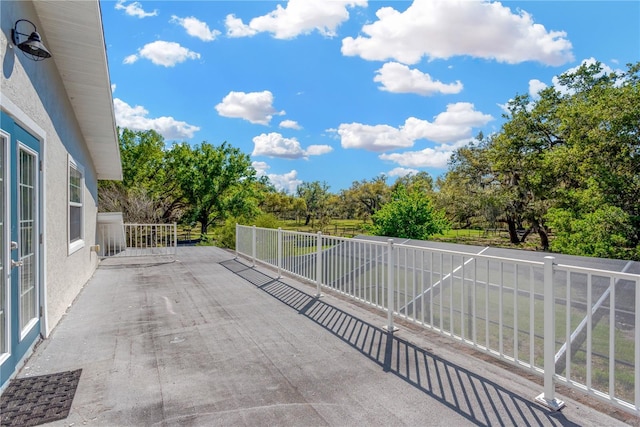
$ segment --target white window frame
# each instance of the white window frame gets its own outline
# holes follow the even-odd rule
[[[67,229],[68,251],[70,255],[84,247],[85,243],[84,221],[85,217],[84,198],[85,176],[85,168],[69,155],[68,157],[67,180]],[[71,219],[71,207],[81,207],[80,238],[72,242],[70,234],[71,232],[71,227],[70,223]],[[71,192],[70,188],[71,184],[71,172],[72,168],[78,171],[81,175],[80,184],[80,202],[71,202]]]

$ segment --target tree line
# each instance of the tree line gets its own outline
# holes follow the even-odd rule
[[[353,182],[350,187],[333,194],[326,182],[303,182],[292,195],[276,190],[267,177],[257,175],[247,154],[225,142],[219,145],[175,143],[169,147],[157,132],[119,129],[123,181],[100,181],[99,205],[100,211],[122,211],[127,222],[175,222],[198,225],[203,239],[211,227],[219,231],[219,244],[232,245],[234,223],[276,226],[279,220],[294,219],[321,230],[333,219],[359,219],[370,234],[424,239],[450,228],[506,228],[512,245],[518,246],[533,234],[538,236],[543,250],[579,255],[640,260],[640,63],[628,64],[625,71],[606,72],[601,63],[585,64],[558,77],[555,85],[543,89],[537,96],[517,95],[506,106],[505,120],[500,130],[489,135],[480,134],[469,144],[456,150],[449,161],[448,171],[435,180],[424,172],[401,177],[392,182],[384,175]]]

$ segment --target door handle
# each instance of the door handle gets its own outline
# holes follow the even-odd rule
[[[11,268],[20,267],[24,266],[23,265],[23,261],[17,261],[11,260]],[[18,243],[15,241],[11,241],[10,246],[11,250],[15,250],[18,249]]]

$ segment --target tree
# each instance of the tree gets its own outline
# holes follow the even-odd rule
[[[222,224],[227,217],[252,217],[258,213],[258,195],[256,191],[256,171],[252,168],[250,157],[226,143],[216,146],[204,142],[193,147],[185,143],[173,145],[167,153],[167,166],[178,179],[181,194],[188,204],[187,216],[193,220],[199,222],[201,227],[201,234],[205,236],[209,227],[217,223]]]
[[[313,219],[317,218],[320,222],[320,227],[322,228],[326,219],[327,201],[329,197],[329,185],[325,182],[313,181],[315,182],[304,182],[297,187],[297,196],[305,201],[306,209],[306,215],[305,226],[309,224]]]
[[[442,233],[449,228],[448,222],[445,217],[444,212],[435,210],[430,200],[425,193],[416,188],[408,192],[404,186],[400,185],[395,190],[390,201],[383,205],[372,217],[373,224],[367,228],[373,235],[403,238],[426,240],[433,235]]]
[[[628,243],[633,232],[633,228],[628,214],[618,207],[606,205],[597,208],[593,211],[577,216],[571,210],[554,208],[550,209],[548,214],[550,225],[555,231],[556,236],[551,245],[551,250],[567,254],[624,259],[634,257],[633,249],[627,247]]]
[[[133,131],[125,128],[119,130],[119,142],[123,173],[123,181],[99,181],[99,210],[105,212],[123,212],[125,222],[145,223],[172,222],[180,219],[184,210],[184,202],[181,198],[175,176],[167,171],[165,155],[165,142],[162,136],[155,131]]]
[[[552,244],[552,249],[579,255],[617,257],[640,260],[640,161],[640,63],[629,64],[626,73],[605,73],[601,63],[597,63],[584,64],[574,72],[560,76],[559,81],[566,93],[557,111],[565,144],[553,151],[548,163],[551,170],[561,178],[556,194],[556,204],[547,217],[556,231],[556,239]]]
[[[393,185],[390,187],[391,192],[395,191],[397,187],[401,185],[405,187],[410,193],[414,188],[427,194],[432,196],[434,189],[434,185],[433,178],[427,172],[421,171],[420,172],[407,174],[407,175],[397,178]]]
[[[501,193],[500,183],[491,168],[491,164],[487,158],[488,148],[488,141],[481,133],[476,141],[455,151],[449,162],[449,170],[444,177],[439,177],[437,181],[438,190],[434,195],[434,202],[437,208],[445,211],[448,219],[464,229],[479,225],[495,227],[497,222],[505,222],[504,211],[505,201]]]
[[[439,181],[441,192],[437,202],[461,218],[472,216],[464,208],[467,203],[488,220],[488,213],[507,224],[512,244],[522,242],[532,232],[538,233],[544,250],[550,248],[583,255],[603,254],[602,248],[576,241],[575,236],[589,240],[587,230],[600,233],[615,224],[624,232],[611,232],[612,242],[631,254],[637,254],[640,241],[640,109],[640,63],[628,66],[628,71],[620,73],[606,73],[600,63],[585,63],[577,69],[559,76],[557,85],[540,91],[538,100],[525,95],[517,95],[508,105],[509,112],[500,131],[485,138],[480,136],[478,145],[460,148],[453,156],[450,170],[444,179]],[[558,230],[558,242],[550,244],[551,222]],[[520,227],[526,230],[521,237],[517,232]],[[461,195],[460,184],[466,194]]]
[[[265,191],[260,207],[263,212],[273,214],[279,219],[292,218],[297,218],[299,214],[299,211],[306,212],[306,208],[304,205],[304,200],[298,197],[288,194],[284,191]]]
[[[544,109],[534,107],[532,113],[530,97],[526,96],[517,96],[509,105],[511,115],[510,120],[503,125],[502,132],[491,136],[488,140],[486,157],[491,166],[491,171],[494,179],[499,185],[494,187],[495,194],[502,205],[502,219],[507,225],[511,242],[517,244],[524,241],[529,233],[534,232],[539,234],[543,250],[547,250],[549,246],[548,231],[544,223],[544,217],[556,178],[548,173],[543,164],[547,151],[557,143],[558,139]],[[520,238],[517,230],[526,229]]]
[[[354,181],[350,188],[341,192],[341,199],[345,206],[344,211],[351,212],[357,217],[367,221],[389,198],[391,192],[386,182],[386,176],[382,175],[369,180]]]

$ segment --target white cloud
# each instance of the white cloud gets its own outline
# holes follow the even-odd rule
[[[533,100],[539,98],[539,92],[546,88],[547,86],[546,84],[541,81],[536,79],[533,79],[529,81],[529,94]]]
[[[305,151],[301,146],[299,142],[296,138],[284,138],[281,134],[274,132],[267,134],[262,134],[253,138],[254,148],[251,156],[265,156],[292,159],[308,158],[309,156],[325,154],[332,151],[332,147],[325,145],[311,145]]]
[[[357,123],[352,123],[348,124],[340,124],[337,132],[341,139],[341,144],[343,148],[347,149],[351,148],[364,149],[371,151],[386,151],[401,148],[411,147],[413,144],[413,140],[409,138],[398,129],[388,125],[368,125]]]
[[[342,53],[347,56],[359,56],[367,60],[384,60],[393,59],[406,64],[415,64],[425,57],[432,59],[446,59],[454,56],[465,55],[508,63],[518,63],[526,61],[535,61],[550,65],[560,65],[573,60],[572,45],[564,31],[547,31],[543,25],[534,22],[531,15],[523,10],[516,14],[499,2],[438,0],[427,1],[416,0],[402,13],[391,7],[380,8],[376,13],[378,20],[363,27],[360,36],[344,38],[342,42]]]
[[[127,15],[136,17],[141,18],[149,17],[158,15],[157,9],[152,12],[145,12],[139,2],[134,2],[127,5],[124,4],[126,0],[118,0],[115,5],[115,9],[120,10],[124,10]]]
[[[272,33],[273,37],[279,39],[292,39],[301,34],[308,34],[316,30],[325,37],[334,37],[338,26],[349,18],[348,8],[359,6],[366,7],[367,0],[334,1],[318,0],[289,0],[285,8],[278,4],[275,10],[265,15],[254,18],[247,25],[233,15],[228,15],[226,19],[227,34],[232,37],[250,36],[260,32],[267,32]]]
[[[274,132],[267,134],[262,134],[253,138],[254,148],[251,156],[264,156],[277,157],[291,159],[297,159],[305,157],[305,153],[300,144],[295,138],[284,138],[281,134]]]
[[[111,92],[114,93],[116,89],[116,84],[114,83],[112,84],[111,85]]]
[[[199,59],[201,55],[186,48],[175,42],[159,41],[155,41],[145,45],[145,46],[138,50],[138,54],[129,55],[124,61],[125,64],[131,64],[135,62],[141,57],[150,60],[153,64],[168,67],[172,67],[189,59]]]
[[[279,127],[297,130],[303,129],[302,128],[298,123],[298,122],[291,120],[284,120],[280,122]]]
[[[506,103],[502,104],[500,103],[496,103],[496,104],[501,110],[504,114],[510,114],[509,105],[512,100],[513,102],[513,99],[509,99]]]
[[[277,175],[279,174],[268,174],[267,171],[270,167],[266,162],[253,161],[252,165],[256,171],[258,176],[267,176],[277,191],[284,191],[289,194],[294,194],[298,186],[302,184],[302,180],[297,179],[297,170],[292,170],[288,173]]]
[[[181,18],[175,15],[174,14],[171,18],[170,22],[175,23],[182,26],[187,32],[191,36],[196,37],[203,41],[213,41],[217,36],[221,34],[219,30],[212,30],[208,27],[207,23],[203,22],[192,16],[191,17]]]
[[[295,194],[296,189],[304,182],[296,177],[298,173],[295,169],[287,173],[279,175],[277,174],[268,174],[269,179],[276,189],[280,191],[284,191],[288,194]]]
[[[255,124],[259,124],[268,125],[274,115],[284,115],[285,111],[277,112],[272,104],[274,99],[273,95],[270,91],[254,92],[249,93],[232,91],[223,98],[222,102],[216,105],[215,108],[221,117],[240,118]]]
[[[432,122],[411,117],[407,118],[404,124],[398,128],[387,125],[368,125],[357,123],[341,124],[337,130],[329,130],[338,134],[343,148],[356,148],[379,152],[412,147],[416,140],[424,139],[440,143],[456,143],[461,140],[467,139],[472,136],[473,128],[480,127],[493,120],[492,116],[476,111],[473,104],[461,102],[447,105],[447,111],[438,114]]]
[[[409,168],[397,167],[384,174],[390,177],[402,177],[413,174],[418,174],[420,170]]]
[[[123,64],[132,64],[136,62],[139,58],[137,54],[133,54],[128,56],[123,60]]]
[[[267,175],[267,171],[270,167],[266,162],[260,161],[252,161],[252,166],[256,171],[257,176],[265,176]]]
[[[444,168],[450,158],[453,151],[430,148],[426,148],[419,151],[413,151],[401,153],[397,153],[381,154],[378,158],[394,162],[404,167],[417,168],[433,167],[434,168]]]
[[[305,152],[307,156],[316,156],[325,154],[329,153],[334,150],[331,146],[327,145],[309,145],[305,151]]]
[[[227,36],[233,38],[244,37],[248,37],[257,34],[256,30],[251,28],[250,26],[243,23],[243,21],[232,14],[226,16],[225,21],[225,26],[227,29]]]
[[[413,140],[424,139],[442,143],[448,142],[452,142],[471,137],[472,133],[474,127],[480,127],[486,124],[493,119],[493,117],[475,110],[474,105],[470,103],[461,102],[447,105],[447,110],[437,115],[432,122],[411,117],[406,120],[402,130],[408,137]]]
[[[155,130],[168,140],[189,139],[193,137],[195,132],[201,129],[197,126],[191,125],[183,121],[176,120],[172,117],[167,117],[149,118],[147,110],[141,106],[137,106],[133,107],[116,97],[113,102],[116,122],[119,127],[127,128],[138,131]]]
[[[381,90],[396,93],[414,93],[425,96],[428,96],[439,93],[446,94],[456,94],[462,91],[463,87],[462,83],[458,81],[448,84],[432,80],[431,76],[416,69],[411,69],[407,66],[396,62],[387,62],[377,71],[373,81],[382,83]]]

